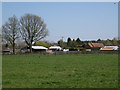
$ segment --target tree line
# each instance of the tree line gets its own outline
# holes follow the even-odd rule
[[[111,41],[110,39],[104,40],[99,39],[97,40],[93,40],[89,41],[91,40],[87,41],[88,40],[84,41],[80,40],[80,38],[75,39],[77,40],[73,39],[73,40],[69,37],[68,36],[67,42],[63,41],[62,39],[57,42],[57,44],[63,48],[74,49],[85,49],[86,45],[88,45],[88,43],[102,43],[106,46],[119,46],[120,44],[120,40],[117,40],[117,38],[113,38]]]
[[[11,45],[13,50],[13,54],[15,54],[15,49],[17,40],[19,39],[24,40],[26,44],[30,47],[30,52],[32,52],[32,44],[35,42],[39,41],[44,38],[48,35],[48,28],[47,30],[46,25],[43,20],[39,16],[31,14],[25,14],[25,15],[20,17],[20,19],[18,19],[14,14],[14,16],[9,18],[7,22],[3,25],[2,26],[2,38],[3,42]]]
[[[39,41],[33,44],[36,46],[40,46],[49,47],[52,45],[56,45],[60,46],[64,49],[85,49],[89,42],[90,43],[102,43],[106,46],[119,46],[120,44],[120,40],[117,40],[117,38],[113,38],[111,41],[110,39],[104,40],[99,39],[97,40],[88,40],[84,41],[80,40],[80,38],[75,39],[77,40],[73,39],[70,39],[72,38],[68,37],[66,42],[61,39],[56,43],[52,43],[45,41]]]

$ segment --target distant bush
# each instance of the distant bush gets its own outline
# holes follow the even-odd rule
[[[67,54],[70,55],[68,54],[73,55],[75,54],[75,55],[79,54],[77,55],[82,54],[118,54],[118,51],[71,51],[65,52],[61,51],[57,51],[53,53],[55,54],[53,55],[65,55]]]
[[[35,42],[35,44],[33,45],[37,46],[41,46],[48,47],[47,43],[46,43],[42,41],[38,41],[40,42]]]
[[[68,52],[60,51],[53,51],[52,53],[44,52],[38,52],[40,51],[36,52],[32,52],[32,54],[36,54],[47,55],[73,55],[86,54],[116,54],[120,53],[120,51],[87,51],[83,50],[85,51],[66,51]],[[31,54],[28,52],[20,52],[22,51],[15,53],[17,54]]]

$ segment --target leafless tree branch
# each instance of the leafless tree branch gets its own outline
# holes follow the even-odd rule
[[[30,52],[32,52],[32,43],[40,40],[44,38],[48,35],[48,30],[46,28],[46,24],[44,24],[44,23],[41,18],[41,17],[35,15],[29,14],[27,14],[25,15],[20,18],[20,32],[22,37],[25,41],[26,43],[30,48]]]

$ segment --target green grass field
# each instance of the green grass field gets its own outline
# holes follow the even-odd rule
[[[94,54],[74,55],[56,55],[58,56],[52,55],[45,55],[33,54],[29,54],[27,55],[3,55],[3,69],[2,67],[3,73],[2,72],[3,76],[2,75],[3,83],[2,81],[3,88],[117,88],[118,86],[118,55],[116,54]]]

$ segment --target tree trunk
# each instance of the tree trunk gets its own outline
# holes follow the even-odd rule
[[[15,43],[13,41],[13,54],[15,54]]]
[[[30,53],[32,53],[32,44],[29,45],[30,49]]]

